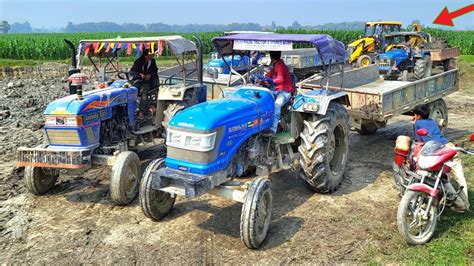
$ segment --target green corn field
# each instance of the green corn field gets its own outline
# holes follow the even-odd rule
[[[172,35],[172,33],[149,33],[146,32],[142,33],[56,33],[34,34],[10,34],[0,35],[0,59],[7,59],[51,60],[62,60],[70,58],[70,52],[63,39],[68,39],[77,45],[81,39],[100,39],[122,37],[154,36],[161,35]],[[423,29],[434,37],[443,39],[451,46],[460,47],[463,55],[474,55],[474,31],[451,31],[435,29]],[[362,33],[362,31],[350,30],[279,30],[278,33],[321,33],[328,34],[346,44],[358,38]],[[211,39],[216,36],[221,36],[223,32],[211,32],[207,33],[197,33],[204,45],[203,49],[205,54],[212,52]],[[193,40],[193,34],[179,34],[186,38]]]

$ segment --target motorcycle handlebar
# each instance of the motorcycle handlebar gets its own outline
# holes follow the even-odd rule
[[[474,150],[469,150],[461,147],[457,147],[459,148],[456,148],[456,150],[466,154],[473,155],[474,155]]]

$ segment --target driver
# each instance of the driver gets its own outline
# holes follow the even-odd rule
[[[402,43],[403,46],[405,46],[405,50],[406,50],[410,58],[411,56],[411,50],[412,44],[410,40],[410,36],[406,35],[405,38],[405,42]]]
[[[138,73],[141,80],[140,83],[140,90],[141,98],[139,104],[139,118],[143,118],[143,116],[147,109],[149,108],[147,99],[148,93],[151,89],[158,87],[159,82],[158,73],[158,69],[154,58],[154,54],[145,49],[141,56],[137,59],[135,61],[130,71]]]
[[[270,53],[271,65],[274,67],[264,76],[272,79],[275,86],[275,90],[274,119],[273,124],[271,130],[273,134],[276,134],[281,112],[281,107],[287,103],[291,97],[294,92],[294,86],[289,72],[287,67],[281,58],[281,51],[271,51]]]

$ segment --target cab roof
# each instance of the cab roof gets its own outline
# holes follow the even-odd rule
[[[212,42],[217,51],[224,56],[232,54],[235,51],[287,51],[293,49],[293,43],[311,43],[317,50],[319,55],[325,62],[329,62],[331,60],[344,61],[345,55],[345,47],[340,41],[333,39],[330,35],[324,34],[284,34],[272,33],[268,34],[254,33],[245,33],[212,38]]]
[[[181,36],[177,35],[170,36],[164,36],[142,37],[121,38],[103,39],[91,39],[81,40],[80,44],[84,46],[88,44],[100,43],[98,44],[107,43],[111,43],[118,44],[116,43],[129,44],[141,44],[154,43],[165,42],[174,54],[181,54],[185,52],[193,52],[197,50],[195,43]]]

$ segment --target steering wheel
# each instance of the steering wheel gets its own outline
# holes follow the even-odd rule
[[[272,89],[274,88],[274,84],[273,79],[265,77],[264,75],[256,74],[251,74],[250,77],[250,82],[256,85],[260,82],[260,86],[270,89]]]
[[[117,76],[121,79],[126,79],[128,81],[134,81],[138,79],[141,79],[140,74],[140,73],[133,71],[121,71],[117,73]]]

